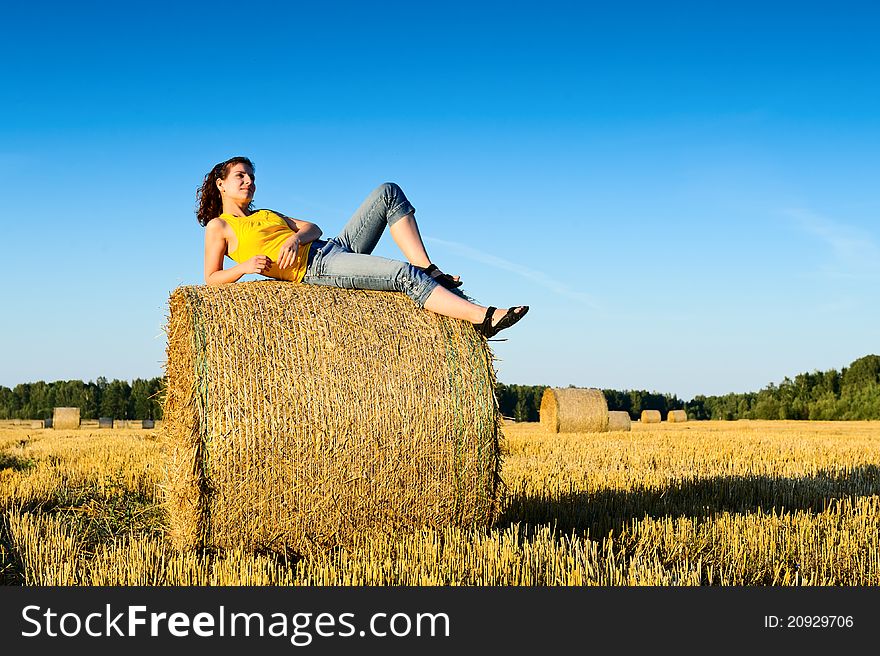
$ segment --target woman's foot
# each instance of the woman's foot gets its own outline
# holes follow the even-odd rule
[[[462,284],[458,276],[451,276],[441,271],[433,262],[426,267],[417,267],[434,279],[441,285],[447,289],[454,289],[460,287]]]
[[[479,333],[488,338],[492,337],[502,330],[510,327],[520,320],[529,311],[529,306],[517,306],[507,309],[498,309],[491,306],[486,309],[485,317],[482,322],[478,324],[474,324],[475,328]]]

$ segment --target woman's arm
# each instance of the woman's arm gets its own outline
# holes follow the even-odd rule
[[[301,244],[309,243],[321,237],[322,231],[316,224],[306,221],[294,219],[283,215],[279,215],[297,235]]]
[[[257,255],[242,263],[224,270],[223,265],[227,247],[227,242],[223,232],[223,226],[219,219],[214,219],[209,222],[205,229],[205,250],[204,267],[205,281],[210,287],[238,281],[243,275],[250,273],[262,273],[271,266],[271,259],[264,255]]]
[[[280,248],[279,257],[279,268],[284,269],[293,265],[297,253],[300,245],[310,243],[318,239],[322,234],[322,230],[315,224],[310,222],[290,218],[279,214],[289,226],[294,233]]]

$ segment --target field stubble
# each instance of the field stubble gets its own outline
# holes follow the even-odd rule
[[[632,433],[549,434],[537,424],[505,425],[504,477],[506,486],[502,517],[493,529],[425,531],[380,538],[365,537],[351,548],[332,551],[307,559],[277,553],[217,552],[176,552],[165,538],[166,517],[159,501],[160,447],[152,431],[122,430],[91,432],[0,428],[0,583],[19,585],[804,585],[880,585],[880,422],[738,422],[633,425]]]

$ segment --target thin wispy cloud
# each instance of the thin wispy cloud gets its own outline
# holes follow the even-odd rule
[[[427,237],[425,241],[449,250],[462,257],[520,276],[546,288],[554,293],[575,301],[595,311],[604,313],[604,310],[594,297],[589,294],[571,289],[568,285],[551,277],[545,273],[499,257],[487,254],[464,244],[435,238]]]
[[[848,279],[871,278],[880,275],[880,247],[872,235],[865,230],[835,221],[804,209],[787,209],[784,214],[794,220],[796,226],[804,232],[824,242],[830,250],[835,268],[822,272],[829,277]]]

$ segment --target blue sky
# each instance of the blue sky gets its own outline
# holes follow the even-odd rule
[[[0,302],[8,313],[0,328],[0,386],[38,380],[153,377],[162,373],[168,295],[179,284],[202,284],[202,232],[193,215],[195,189],[213,163],[241,153],[255,160],[259,184],[256,203],[318,223],[328,236],[336,233],[370,190],[383,181],[398,181],[413,202],[433,261],[464,279],[467,292],[486,305],[530,304],[530,316],[493,345],[501,382],[656,390],[682,396],[754,390],[804,370],[839,368],[878,349],[880,258],[880,19],[872,3],[549,3],[408,3],[307,5],[276,3],[19,5],[4,9],[6,65],[0,100],[0,169],[7,188],[4,224],[7,273]],[[395,246],[386,237],[375,253],[395,258]]]

